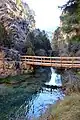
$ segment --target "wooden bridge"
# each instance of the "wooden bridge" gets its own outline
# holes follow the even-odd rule
[[[25,61],[26,65],[44,66],[46,66],[58,68],[80,68],[80,57],[53,57],[39,56],[21,56],[21,62],[24,63]]]

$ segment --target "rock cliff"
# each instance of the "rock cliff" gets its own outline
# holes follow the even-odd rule
[[[24,3],[20,0],[0,0],[0,53],[3,50],[5,57],[10,58],[14,61],[16,60],[20,60],[20,55],[36,55],[45,56],[49,56],[52,49],[51,50],[51,46],[49,40],[45,31],[40,31],[38,28],[37,30],[35,24],[36,24],[34,15],[35,17],[35,12],[32,10],[30,8],[27,3]],[[18,64],[19,63],[14,63],[10,64],[10,69],[9,71],[6,67],[8,66],[4,66],[3,61],[2,62],[2,63],[5,68],[5,72],[2,66],[1,68],[0,75],[1,77],[2,73],[4,77],[8,75],[16,75],[16,74],[21,72],[18,71],[16,71],[16,64]],[[29,66],[27,66],[26,71],[27,73],[29,70],[33,70],[34,69]],[[24,68],[23,65],[22,68]],[[20,71],[22,72],[23,71],[25,70]],[[17,73],[14,73],[15,72]]]
[[[48,49],[49,50],[51,50],[49,39],[48,39],[46,34],[45,31],[41,31],[35,27],[35,22],[34,15],[35,17],[35,12],[29,8],[28,4],[26,3],[21,2],[21,0],[0,0],[0,28],[1,32],[3,29],[2,35],[0,32],[0,45],[4,47],[3,48],[5,52],[7,57],[10,56],[8,57],[12,56],[15,60],[16,53],[18,57],[19,54],[24,55],[22,54],[37,55],[41,55],[46,54],[44,55],[49,55]],[[41,54],[41,50],[43,51]]]
[[[80,16],[79,18],[80,14],[80,2],[76,0],[68,0],[68,2],[66,4],[59,8],[63,9],[62,10],[62,13],[60,17],[60,27],[57,28],[54,33],[52,43],[52,47],[54,51],[57,45],[57,50],[59,54],[59,56],[80,56]]]
[[[80,57],[80,16],[79,18],[80,14],[80,2],[76,0],[68,0],[67,4],[66,4],[61,7],[62,11],[62,13],[60,17],[60,21],[61,21],[60,27],[58,27],[55,31],[53,35],[52,46],[53,51],[57,52],[58,54],[56,55],[61,56],[73,56]],[[73,91],[77,91],[79,90],[80,92],[80,75],[79,73],[80,69],[72,69],[74,70],[70,69],[71,70],[67,69],[66,70],[65,69],[63,73],[62,71],[62,81],[64,86],[66,86],[66,88],[71,88],[68,90]]]

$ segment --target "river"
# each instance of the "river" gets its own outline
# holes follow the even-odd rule
[[[63,99],[64,95],[62,90],[60,89],[53,89],[49,86],[56,86],[54,85],[61,86],[62,86],[61,80],[61,76],[58,74],[56,74],[54,69],[52,67],[51,69],[51,74],[49,74],[49,71],[40,70],[42,71],[38,74],[33,75],[28,78],[27,79],[25,74],[24,76],[22,77],[26,79],[26,81],[16,85],[9,85],[4,84],[0,85],[0,120],[32,120],[33,117],[37,118],[38,117],[43,113],[45,112],[49,105],[54,104],[55,104],[57,100]],[[21,76],[20,78],[18,77],[17,79],[21,79]]]

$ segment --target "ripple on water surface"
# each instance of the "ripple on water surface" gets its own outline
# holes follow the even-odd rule
[[[61,86],[61,76],[56,74],[54,70],[51,68],[52,73],[51,75],[51,79],[49,78],[48,77],[49,72],[45,75],[41,73],[39,77],[31,77],[27,79],[26,76],[21,76],[27,80],[19,85],[12,87],[14,86],[8,86],[4,85],[1,87],[0,88],[2,91],[1,93],[0,91],[0,120],[31,120],[32,117],[38,117],[43,113],[44,113],[46,109],[47,109],[49,105],[54,104],[55,104],[57,100],[62,99],[63,99],[64,95],[61,89],[54,90],[51,88],[46,88],[46,85],[43,88],[43,84],[51,85],[56,85]],[[48,82],[46,83],[46,81],[50,81]],[[19,77],[20,79],[22,78],[20,77]]]
[[[31,105],[28,112],[27,111],[27,107],[26,109],[26,113],[27,115],[29,120],[32,118],[30,117],[38,117],[43,113],[44,113],[46,109],[47,109],[49,105],[57,103],[55,102],[61,99],[63,99],[64,95],[61,89],[53,90],[50,88],[43,88],[42,92],[41,92],[37,94],[35,99],[33,98],[32,97],[31,104]],[[46,85],[53,86],[51,85],[55,86],[53,85],[62,86],[61,80],[61,76],[58,74],[56,74],[54,69],[52,67],[51,70],[52,72],[50,81],[44,84]]]
[[[27,110],[27,106],[26,109],[26,113],[27,115],[25,116],[28,116],[28,120],[32,120],[30,118],[34,117],[38,117],[43,113],[44,113],[46,109],[47,109],[49,105],[57,103],[55,102],[61,99],[63,99],[64,94],[63,93],[62,91],[58,89],[59,90],[55,90],[51,91],[51,89],[43,88],[43,91],[42,92],[37,94],[35,99],[33,98],[31,102],[31,108],[30,106],[28,113]]]

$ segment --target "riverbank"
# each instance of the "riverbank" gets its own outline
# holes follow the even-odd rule
[[[21,107],[24,103],[24,106],[20,109],[22,110],[24,114],[24,119],[25,117],[25,109],[28,104],[29,104],[33,97],[34,99],[37,93],[38,92],[39,92],[43,84],[50,79],[49,76],[51,76],[47,73],[50,71],[43,71],[45,72],[35,73],[37,74],[25,75],[27,74],[20,76],[13,77],[9,78],[7,78],[9,83],[9,79],[10,81],[11,82],[19,82],[18,84],[15,83],[14,85],[12,84],[7,83],[9,84],[4,83],[6,84],[0,84],[0,120],[7,120],[12,119],[14,120],[18,118],[16,118],[19,114],[22,115],[20,110],[17,114],[18,109],[19,111],[20,105]],[[20,82],[21,80],[23,82]],[[26,100],[26,104],[25,102]]]
[[[64,97],[64,100],[59,101],[55,104],[57,105],[51,105],[47,110],[44,115],[40,116],[40,118],[36,120],[80,120],[80,93],[72,93],[72,94],[68,96],[68,95]]]
[[[31,116],[31,117],[35,115],[36,116],[44,110],[46,110],[46,106],[48,109],[48,105],[53,104],[55,104],[57,100],[63,98],[63,93],[61,89],[52,90],[51,88],[45,88],[47,87],[43,85],[47,82],[48,83],[51,79],[51,73],[50,68],[42,69],[44,68],[40,68],[36,70],[34,74],[17,76],[15,77],[11,77],[4,80],[6,80],[10,83],[1,84],[0,87],[0,119],[3,120],[15,119],[19,120],[23,120],[28,119],[25,117],[29,116],[27,117]],[[11,83],[12,83],[13,84],[9,84]]]
[[[28,74],[33,73],[35,68],[32,66],[28,65],[27,66],[25,62],[15,61],[17,60],[13,61],[9,61],[7,59],[9,58],[5,58],[1,59],[0,57],[0,80],[3,79],[5,79],[12,76],[13,77],[14,76],[18,76],[24,74]]]
[[[44,114],[41,115],[40,118],[36,119],[39,120],[80,120],[80,74],[78,69],[78,71],[70,70],[65,71],[67,70],[63,71],[61,75],[62,75],[62,79],[63,89],[65,90],[64,92],[66,96],[65,96],[63,100],[58,100],[55,105],[50,105],[49,107]]]

